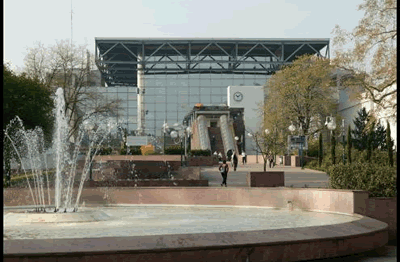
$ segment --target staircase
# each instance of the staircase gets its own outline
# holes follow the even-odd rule
[[[210,140],[211,147],[211,151],[212,155],[216,150],[218,154],[220,151],[222,155],[224,158],[226,153],[224,148],[222,139],[221,132],[219,127],[208,127],[208,132]]]

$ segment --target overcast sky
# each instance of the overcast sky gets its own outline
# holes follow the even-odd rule
[[[332,31],[336,24],[350,31],[355,27],[363,16],[363,11],[357,11],[357,7],[363,0],[214,0],[178,0],[174,1],[164,0],[116,0],[112,1],[98,0],[72,0],[73,14],[73,42],[78,45],[87,44],[89,49],[94,53],[94,37],[162,37],[245,38],[333,38]],[[18,68],[22,67],[27,48],[32,47],[39,41],[47,46],[54,45],[56,40],[71,39],[71,0],[4,0],[4,59],[9,61]]]

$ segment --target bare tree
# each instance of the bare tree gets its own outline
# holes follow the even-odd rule
[[[346,71],[349,77],[343,77],[342,82],[343,86],[350,87],[353,91],[354,97],[360,99],[371,99],[377,106],[377,110],[383,109],[387,109],[392,116],[396,116],[397,112],[396,108],[397,104],[397,78],[396,74],[397,70],[397,0],[365,0],[357,9],[365,12],[364,16],[359,22],[358,26],[351,32],[342,29],[337,24],[333,31],[334,36],[333,43],[335,49],[334,54],[333,64],[337,67]],[[361,86],[364,92],[359,92]]]
[[[25,64],[24,72],[32,78],[40,80],[43,84],[54,92],[58,88],[63,88],[66,111],[66,116],[70,127],[69,138],[74,137],[77,133],[79,125],[84,119],[83,118],[91,115],[100,114],[110,114],[117,115],[119,106],[119,100],[109,100],[97,90],[94,71],[91,69],[95,66],[94,57],[87,49],[86,45],[76,46],[65,40],[57,42],[55,46],[45,47],[42,43],[37,43],[35,47],[28,49],[28,52],[24,60]],[[89,113],[89,115],[81,113]]]

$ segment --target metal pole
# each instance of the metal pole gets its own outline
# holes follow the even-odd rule
[[[92,177],[92,173],[93,157],[93,152],[91,148],[90,151],[91,149],[90,154],[90,158],[89,173],[89,180],[92,181],[93,181]]]
[[[180,140],[180,145],[181,151],[180,149],[181,157],[181,168],[183,165],[183,153],[182,155],[183,144],[182,137]]]
[[[303,141],[301,141],[300,146],[300,165],[303,170]]]
[[[343,160],[343,164],[345,164],[345,136],[344,131],[345,133],[344,129],[344,125],[343,124],[342,131],[342,136],[343,142],[342,140],[343,144],[342,142],[343,148],[343,155],[342,153]]]

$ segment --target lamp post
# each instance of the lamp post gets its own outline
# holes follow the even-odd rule
[[[334,140],[333,130],[337,129],[336,128],[336,122],[334,117],[331,116],[326,118],[326,122],[325,123],[327,127],[331,132],[331,144],[332,158],[332,163],[335,164],[335,157],[334,153],[335,153],[334,143],[333,139]]]
[[[92,148],[91,147],[91,143],[93,142],[91,138],[93,131],[95,127],[93,123],[89,120],[88,119],[84,121],[84,127],[88,133],[89,137],[89,152],[90,156],[89,169],[89,180],[92,181],[93,181],[92,176],[92,167],[93,163],[92,162],[94,153]]]
[[[185,156],[186,161],[187,151],[186,135],[190,133],[191,131],[190,127],[185,126],[186,123],[185,121],[183,126],[182,124],[176,123],[173,126],[175,130],[170,131],[170,135],[174,140],[175,145],[176,144],[180,143],[180,148],[181,148],[180,152],[181,158],[181,166],[183,166],[183,156]],[[168,129],[168,123],[164,123],[163,128],[164,126],[164,153],[165,151],[165,134],[167,133]],[[183,147],[183,143],[185,143],[184,146],[184,154],[182,151]],[[179,141],[175,141],[178,137]]]
[[[300,140],[299,142],[300,146],[299,150],[300,158],[300,165],[303,170],[303,145],[305,138],[304,133],[301,122],[299,130],[301,135],[300,136]],[[295,125],[292,122],[291,124],[288,128],[291,133],[293,133],[296,129]]]

